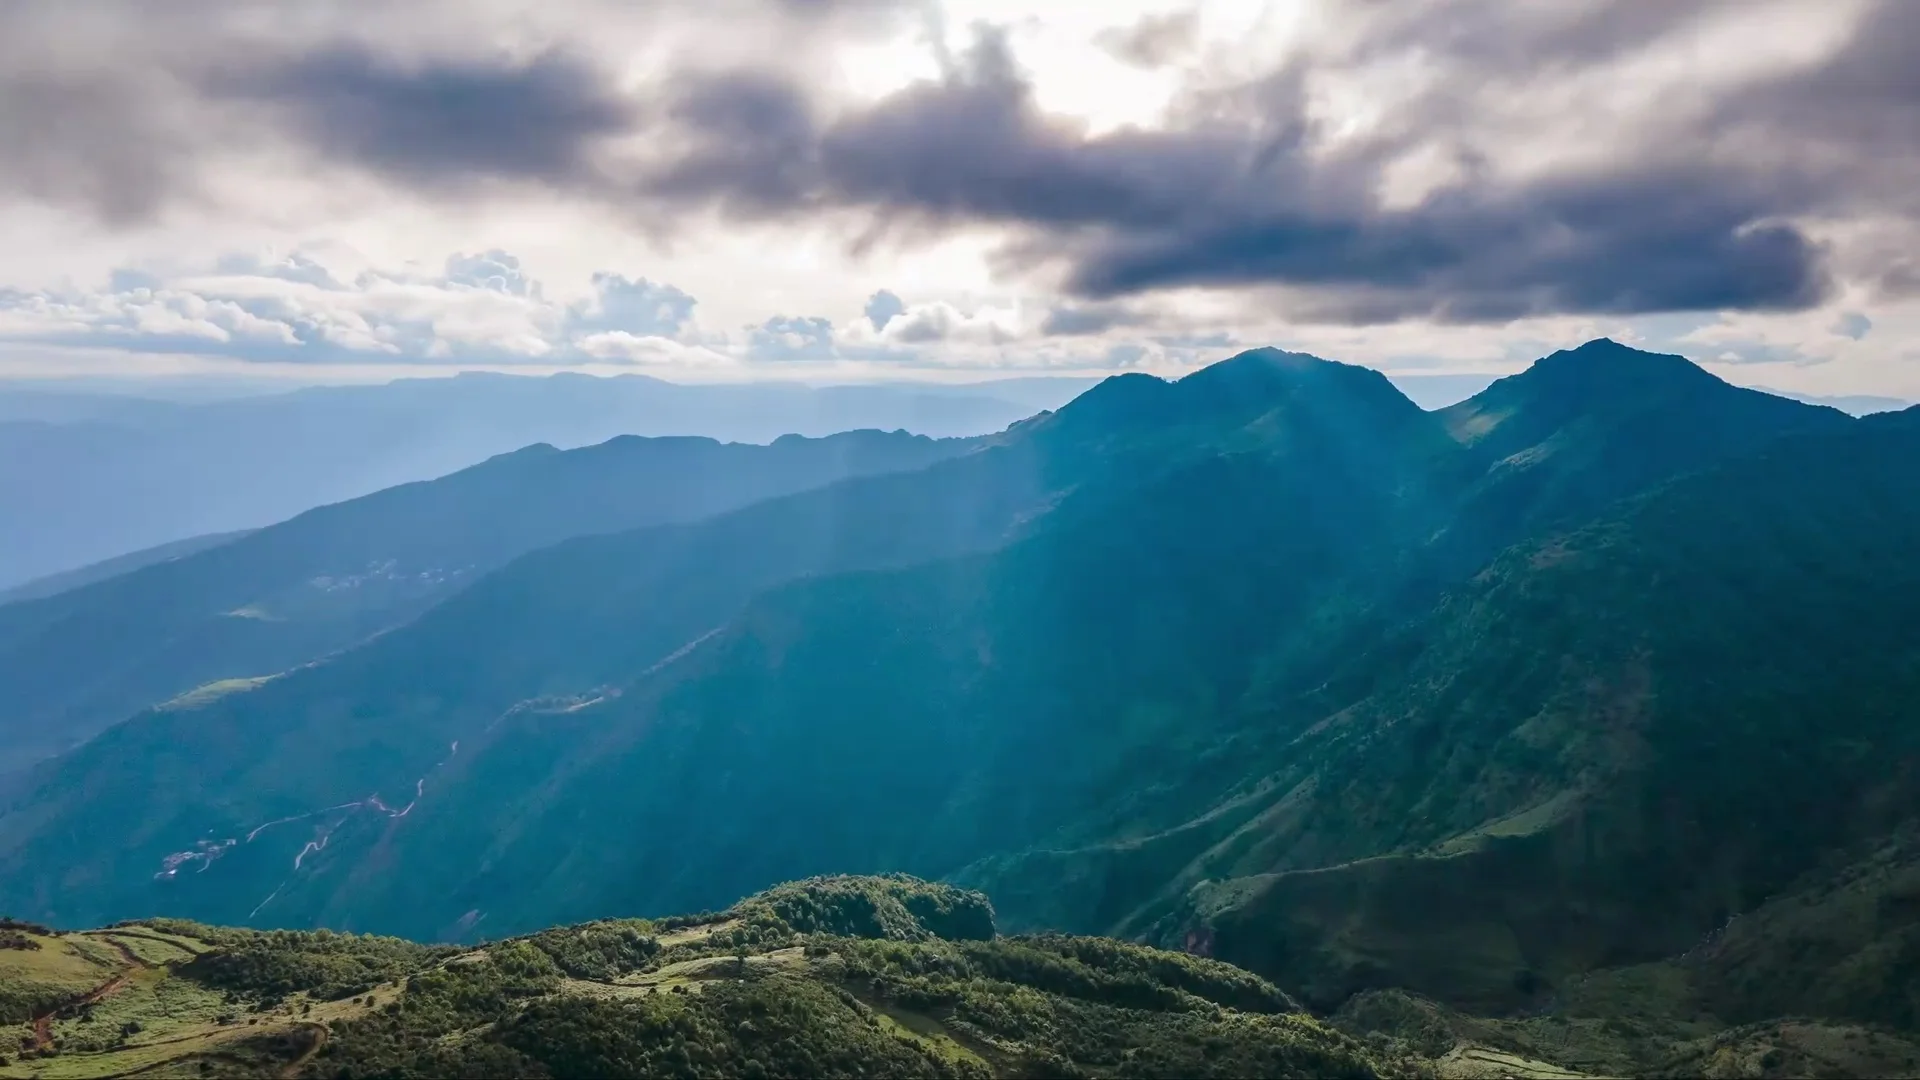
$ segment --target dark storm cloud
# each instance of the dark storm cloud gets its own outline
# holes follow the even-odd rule
[[[839,205],[940,223],[989,222],[1024,227],[1029,239],[1011,252],[1015,260],[1064,262],[1067,291],[1089,298],[1109,298],[1169,287],[1287,285],[1303,291],[1297,308],[1317,318],[1367,323],[1413,316],[1477,322],[1556,312],[1625,314],[1719,308],[1798,308],[1819,302],[1830,286],[1819,246],[1778,218],[1818,195],[1796,174],[1763,175],[1735,165],[1665,153],[1621,161],[1611,171],[1512,184],[1473,174],[1407,208],[1387,209],[1376,194],[1382,165],[1405,147],[1393,137],[1356,145],[1340,153],[1316,152],[1300,81],[1283,71],[1185,129],[1117,132],[1095,137],[1041,115],[1000,38],[987,33],[949,78],[911,88],[818,129],[794,89],[755,79],[703,84],[697,101],[723,151],[679,163],[645,193],[673,204],[696,192],[698,200],[747,207],[757,216]],[[779,171],[741,142],[781,147]]]
[[[0,162],[0,189],[88,207],[112,222],[136,221],[193,194],[209,149],[276,139],[322,165],[369,172],[434,196],[501,179],[592,197],[663,235],[711,210],[734,220],[853,219],[850,235],[911,237],[982,224],[1005,229],[1000,271],[1049,275],[1084,302],[1050,316],[1051,333],[1090,332],[1110,301],[1159,289],[1275,287],[1280,311],[1293,317],[1364,323],[1419,317],[1475,323],[1535,314],[1806,308],[1831,294],[1834,258],[1799,222],[1882,220],[1913,231],[1920,220],[1920,2],[1883,0],[1833,58],[1738,83],[1703,79],[1633,122],[1600,126],[1609,142],[1579,168],[1520,172],[1495,166],[1501,151],[1608,117],[1599,100],[1628,57],[1746,8],[1737,3],[1513,5],[1487,0],[1439,4],[1335,6],[1349,29],[1242,84],[1183,95],[1165,126],[1099,132],[1043,113],[1000,33],[988,28],[936,78],[857,106],[828,100],[806,66],[818,34],[772,62],[648,70],[637,85],[614,78],[619,48],[594,41],[589,18],[576,42],[526,59],[392,47],[377,35],[259,44],[209,31],[197,44],[103,65],[89,77],[10,62],[0,76],[0,137],[21,151]],[[1319,75],[1412,59],[1432,81],[1364,136],[1331,137],[1312,102]],[[754,0],[762,11],[853,34],[912,10],[906,2]],[[1140,23],[1107,44],[1157,64],[1193,32],[1192,18],[1175,14]],[[1864,271],[1883,294],[1920,288],[1909,245],[1893,242]],[[1424,194],[1388,199],[1392,169],[1417,154],[1452,167]],[[1573,81],[1596,88],[1591,114],[1533,115],[1524,104]],[[758,327],[768,349],[810,347],[818,326]],[[673,18],[725,17],[692,5],[672,8]]]
[[[110,225],[127,225],[149,220],[165,202],[189,195],[194,190],[191,148],[173,139],[157,125],[147,122],[147,91],[138,79],[115,74],[95,78],[14,68],[0,71],[0,190],[43,202],[84,206]]]
[[[456,0],[330,0],[292,17],[278,0],[8,0],[0,5],[0,193],[84,211],[112,227],[144,224],[185,203],[215,210],[216,173],[238,156],[294,150],[320,166],[364,169],[413,189],[439,194],[491,180],[528,181],[571,190],[607,190],[594,158],[604,137],[635,132],[648,101],[623,89],[590,55],[621,57],[598,36],[603,24],[616,23],[630,33],[705,20],[717,32],[778,18],[803,54],[828,36],[857,38],[885,32],[919,7],[919,0],[669,0],[637,6],[622,0],[546,0],[560,25],[571,19],[575,31],[538,56],[505,57],[486,49],[535,36],[499,4],[482,5]]]
[[[726,210],[744,216],[784,215],[802,210],[811,199],[817,163],[817,131],[810,102],[799,88],[774,75],[757,72],[686,76],[675,89],[665,113],[672,130],[683,139],[676,153],[642,183],[649,198],[667,203],[719,202]]]
[[[480,177],[567,183],[592,173],[591,151],[597,140],[633,127],[633,106],[613,92],[598,71],[576,57],[550,52],[525,61],[450,59],[403,63],[358,44],[344,43],[313,53],[256,64],[240,70],[215,69],[204,77],[203,87],[213,95],[278,111],[280,123],[319,153],[419,185],[457,184]]]

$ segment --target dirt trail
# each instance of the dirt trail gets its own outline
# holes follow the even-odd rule
[[[304,1022],[297,1026],[310,1032],[312,1036],[312,1042],[297,1058],[282,1069],[280,1076],[284,1078],[296,1077],[301,1069],[305,1066],[326,1046],[330,1032],[326,1025],[308,1022]]]
[[[36,1050],[44,1050],[52,1046],[52,1022],[58,1014],[69,1009],[75,1009],[94,1004],[125,987],[135,972],[147,968],[147,964],[122,942],[106,937],[88,935],[91,940],[102,941],[116,950],[130,966],[83,995],[59,1004],[33,1017],[32,1023]]]

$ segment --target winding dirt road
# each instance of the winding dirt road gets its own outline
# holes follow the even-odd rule
[[[85,994],[61,1003],[33,1017],[32,1022],[36,1050],[44,1050],[52,1046],[52,1022],[64,1010],[81,1008],[96,1003],[126,986],[135,972],[145,969],[149,966],[121,941],[108,937],[93,937],[115,949],[130,966]]]

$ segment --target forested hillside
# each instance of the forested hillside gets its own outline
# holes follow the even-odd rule
[[[901,432],[855,431],[823,439],[783,438],[765,446],[698,439],[625,437],[569,452],[538,444],[435,480],[404,485],[298,515],[286,522],[36,598],[0,605],[0,696],[9,703],[0,717],[0,773],[79,743],[137,710],[210,685],[214,692],[285,671],[405,623],[517,555],[574,537],[705,517],[765,499],[851,477],[918,468],[970,449],[968,440],[934,440]]]
[[[957,453],[676,523],[569,540],[515,557],[407,623],[338,655],[263,682],[146,711],[15,780],[0,818],[0,910],[73,927],[164,915],[238,926],[369,931],[468,944],[568,923],[720,907],[778,882],[827,874],[907,872],[985,891],[1012,931],[1101,935],[1238,965],[1361,1040],[1362,1068],[1466,1075],[1512,1068],[1723,1075],[1912,1071],[1915,806],[1912,704],[1920,699],[1920,410],[1861,418],[1724,384],[1686,361],[1600,341],[1550,356],[1453,407],[1423,412],[1374,371],[1273,350],[1250,351],[1174,382],[1129,374]],[[1055,1004],[1039,1041],[1070,1058],[976,1056],[985,1069],[1172,1076],[1177,1058],[1059,1049],[1121,1021]],[[591,1071],[576,1042],[513,1044],[503,1013],[482,1041],[513,1068]],[[939,948],[903,970],[979,973]]]

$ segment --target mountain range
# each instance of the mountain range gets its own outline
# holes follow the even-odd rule
[[[517,481],[471,510],[392,514],[386,539],[474,569],[468,581],[292,622],[311,638],[179,678],[180,690],[114,680],[142,646],[340,570],[301,558],[299,521],[0,612],[0,659],[48,700],[73,701],[111,684],[128,718],[0,782],[0,910],[72,927],[163,915],[234,925],[320,927],[469,942],[591,919],[717,908],[786,879],[902,871],[984,890],[1007,928],[1110,936],[1224,960],[1271,980],[1314,1010],[1405,1039],[1470,1029],[1525,1056],[1613,1073],[1754,1044],[1753,1026],[1791,1015],[1913,1032],[1920,921],[1911,703],[1920,699],[1920,409],[1863,417],[1729,385],[1685,360],[1598,341],[1549,356],[1449,407],[1424,411],[1375,371],[1266,348],[1173,381],[1125,374],[989,437],[944,441],[868,433],[728,452],[699,491],[799,456],[782,487],[692,503],[635,480],[630,517],[579,515],[607,479]],[[598,461],[617,445],[501,458],[425,490],[452,493],[543,461]],[[403,488],[332,512],[432,504]],[[358,524],[325,534],[348,559],[400,558],[344,545]],[[107,625],[163,627],[101,649]],[[19,730],[61,729],[64,713],[44,713]]]
[[[572,449],[624,435],[701,436],[727,441],[766,443],[786,434],[824,436],[857,428],[904,429],[934,437],[979,435],[1063,402],[1092,382],[1085,379],[1006,379],[970,385],[875,384],[816,388],[795,383],[684,385],[633,374],[606,378],[569,373],[540,377],[465,372],[457,376],[180,401],[130,395],[23,389],[0,383],[0,520],[0,589],[197,536],[263,527],[314,507],[433,477],[539,442]]]
[[[967,449],[967,440],[935,440],[902,432],[856,431],[820,439],[785,436],[765,446],[691,438],[624,437],[567,452],[539,443],[436,480],[404,485],[304,513],[277,525],[202,546],[176,545],[168,557],[46,596],[0,606],[0,695],[10,704],[0,719],[1,772],[78,743],[142,707],[205,687],[232,688],[285,671],[400,625],[520,554],[574,537],[689,520],[844,478],[923,466]]]
[[[466,373],[452,377],[283,391],[261,381],[230,386],[63,383],[0,383],[0,514],[14,525],[0,532],[0,601],[42,595],[169,556],[215,536],[269,525],[316,506],[358,497],[396,484],[438,477],[486,458],[541,442],[572,449],[627,434],[702,437],[764,444],[786,433],[817,437],[860,428],[903,429],[941,439],[991,433],[1039,411],[1056,408],[1097,381],[1078,377],[1007,378],[964,384],[889,383],[815,387],[800,384],[682,385],[637,375],[598,377],[567,373],[546,377]],[[1492,376],[1407,373],[1393,376],[1394,384],[1425,409],[1449,406],[1485,388]],[[1807,399],[1857,413],[1899,409],[1906,403],[1887,398]]]

